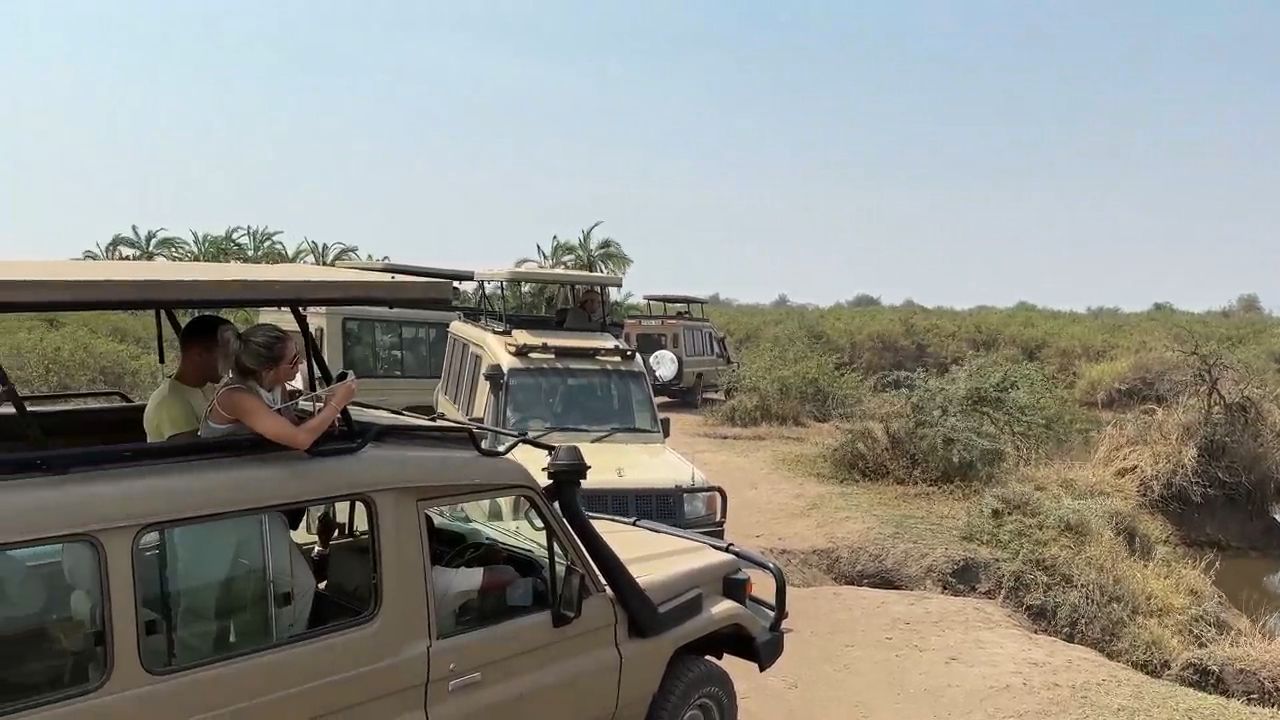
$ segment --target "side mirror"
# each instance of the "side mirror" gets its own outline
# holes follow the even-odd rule
[[[502,382],[505,377],[505,373],[500,365],[494,363],[487,366],[482,375],[484,380],[491,385],[498,384]]]
[[[670,417],[663,416],[659,418],[662,435],[664,439],[670,437],[671,431],[671,422]]]
[[[582,571],[571,565],[566,565],[565,574],[558,597],[552,611],[553,626],[558,628],[570,624],[581,615],[583,602],[586,596],[587,590]]]

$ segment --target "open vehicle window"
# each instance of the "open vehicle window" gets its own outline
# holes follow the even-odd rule
[[[135,584],[139,605],[142,663],[151,673],[175,670],[264,649],[367,620],[376,605],[375,545],[369,504],[360,500],[344,500],[309,507],[304,505],[225,518],[149,529],[140,534],[134,550]]]
[[[647,377],[640,372],[602,369],[539,368],[535,369],[513,369],[508,374],[505,391],[505,427],[514,430],[531,430],[567,428],[583,431],[603,431],[618,428],[635,428],[639,431],[659,432],[659,426]]]
[[[429,584],[433,596],[436,636],[448,637],[495,625],[518,617],[551,610],[552,586],[557,586],[563,581],[567,556],[563,546],[550,532],[541,511],[524,496],[512,495],[432,507],[426,511],[427,539],[431,569]]]
[[[107,638],[101,558],[95,545],[85,540],[0,549],[0,715],[27,706],[51,702],[91,690],[105,678],[107,669]]]

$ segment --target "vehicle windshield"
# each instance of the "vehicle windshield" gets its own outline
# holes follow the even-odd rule
[[[505,427],[512,430],[542,430],[561,429],[585,431],[631,430],[638,432],[660,432],[657,415],[651,396],[647,377],[641,372],[588,368],[544,368],[540,369],[514,369],[509,372],[505,392]]]

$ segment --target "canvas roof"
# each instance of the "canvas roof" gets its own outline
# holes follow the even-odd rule
[[[624,279],[620,276],[574,270],[533,268],[506,268],[493,270],[475,271],[474,280],[488,282],[516,282],[542,284],[557,284],[614,287],[621,287]]]
[[[361,305],[411,307],[436,307],[451,302],[452,286],[451,282],[348,269],[298,264],[265,264],[63,260],[59,261],[0,261],[0,312],[55,310],[302,306],[342,306]]]
[[[470,270],[433,267],[384,261],[338,261],[337,266],[342,268],[399,274],[407,276],[463,282],[475,280],[475,272]]]
[[[707,304],[709,301],[705,298],[691,295],[669,294],[655,294],[642,296],[643,300],[651,302],[658,302],[670,304]]]

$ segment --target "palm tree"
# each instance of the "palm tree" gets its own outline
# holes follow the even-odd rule
[[[111,241],[119,249],[127,252],[127,259],[134,260],[149,261],[161,259],[173,260],[181,256],[183,248],[182,238],[161,234],[167,232],[167,228],[149,229],[143,234],[135,223],[129,235],[118,233],[114,235]]]
[[[222,263],[234,261],[238,258],[238,250],[233,239],[231,242],[225,234],[202,233],[190,228],[191,239],[182,241],[184,247],[181,257],[185,261]]]
[[[553,237],[553,253],[556,242],[564,242],[564,256],[565,266],[578,270],[619,275],[624,275],[634,263],[620,243],[612,238],[607,237],[596,240],[592,234],[604,221],[597,221],[588,228],[582,230],[576,241],[565,242]]]
[[[516,268],[531,267],[543,269],[553,269],[564,268],[568,250],[568,243],[553,236],[549,252],[545,251],[540,243],[536,243],[536,257],[522,257],[515,262]]]
[[[304,240],[300,242],[289,256],[289,262],[331,266],[340,261],[351,260],[360,260],[359,247],[341,242],[333,243],[317,243],[304,236]]]
[[[642,308],[632,292],[628,291],[623,293],[618,297],[610,300],[608,314],[611,319],[618,322],[624,321],[626,317],[640,313]]]
[[[110,260],[120,260],[127,259],[121,251],[118,243],[113,240],[108,242],[105,246],[100,243],[95,243],[95,248],[83,251],[80,259],[87,260],[97,261]]]
[[[284,245],[278,238],[284,232],[280,230],[270,230],[268,226],[253,226],[249,225],[242,228],[238,227],[228,229],[228,233],[239,232],[236,243],[242,250],[241,259],[248,263],[271,264],[285,262],[289,260],[289,254]]]

